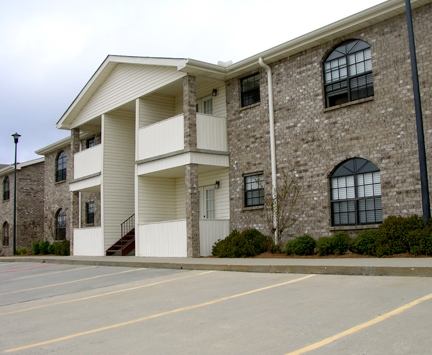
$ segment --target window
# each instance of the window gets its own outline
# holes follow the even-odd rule
[[[90,202],[86,203],[86,223],[89,224],[94,224],[94,214],[95,208],[93,200],[92,202]]]
[[[259,74],[258,73],[251,76],[241,79],[241,108],[256,103],[260,102]]]
[[[244,179],[245,207],[259,206],[264,205],[264,187],[263,189],[264,184],[263,173],[259,173],[257,174],[244,176]]]
[[[65,181],[66,179],[66,174],[67,158],[66,154],[63,150],[58,156],[56,160],[56,182]]]
[[[381,193],[380,172],[376,165],[364,159],[359,158],[355,158],[346,161],[336,169],[330,177],[331,195],[332,223],[334,226],[374,224],[382,222],[382,208]]]
[[[90,148],[95,146],[95,137],[93,137],[86,140],[86,148]]]
[[[323,64],[325,91],[326,107],[330,107],[374,95],[371,53],[370,47],[367,43],[360,40],[354,40],[342,44],[335,49],[327,58]]]
[[[5,177],[3,181],[3,200],[5,200],[5,201],[10,199],[10,182],[9,177]]]
[[[66,239],[66,212],[62,209],[61,209],[57,212],[56,217],[56,240],[62,240]]]
[[[2,227],[2,245],[5,246],[9,246],[9,224],[6,222],[5,221]]]

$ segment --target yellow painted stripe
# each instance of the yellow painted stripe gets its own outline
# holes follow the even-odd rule
[[[303,348],[286,354],[287,355],[297,355],[304,354],[310,351],[315,350],[324,346],[332,342],[353,334],[359,331],[383,321],[389,318],[399,314],[425,301],[432,299],[432,294],[422,297],[407,304],[385,314],[377,317],[371,320],[351,328],[345,331],[335,335]]]
[[[141,318],[108,326],[95,329],[66,336],[45,341],[16,348],[5,350],[5,353],[9,353],[27,349],[42,346],[75,338],[82,336],[126,326],[144,321],[169,315],[185,311],[199,308],[211,305],[232,299],[248,295],[297,282],[310,278],[315,275],[309,275],[307,276],[296,279],[273,285],[268,286],[253,290],[217,299],[207,302],[177,309],[148,316]]]
[[[120,290],[113,291],[101,294],[79,298],[70,300],[52,303],[14,311],[4,313],[0,314],[2,316],[25,312],[39,309],[44,308],[70,303],[83,301],[101,297],[103,297],[120,293],[132,291],[148,287],[166,283],[185,279],[203,275],[214,272],[216,271],[207,271],[197,274],[189,275],[172,279],[159,281],[149,284],[134,287]]]
[[[31,288],[3,293],[0,294],[0,296],[2,295],[13,294],[17,293],[30,291],[47,288],[59,286],[85,281],[110,276],[127,273],[132,272],[140,271],[146,269],[135,269],[131,270],[128,270],[120,272],[108,274],[100,275],[92,277],[81,279],[65,282],[61,283],[42,286]]]
[[[66,270],[56,271],[52,272],[26,276],[13,279],[4,280],[0,280],[0,282],[7,282],[25,279],[39,277],[55,274],[62,273],[70,272],[74,271],[78,271],[91,268],[95,268],[97,266],[90,266],[86,267]]]

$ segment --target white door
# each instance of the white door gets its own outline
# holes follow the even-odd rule
[[[215,191],[214,186],[206,186],[208,187],[203,187],[199,189],[200,205],[200,219],[215,219],[216,217]]]

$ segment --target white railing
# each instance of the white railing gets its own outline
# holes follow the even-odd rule
[[[139,129],[138,138],[139,136],[139,143],[138,160],[146,159],[185,149],[184,148],[184,117],[182,113],[181,115],[176,116]]]
[[[74,154],[74,179],[77,179],[92,175],[101,172],[102,160],[102,145],[97,145],[93,147]]]
[[[102,227],[90,227],[86,228],[74,229],[73,242],[73,254],[80,256],[105,256],[104,244],[104,240],[102,231]]]
[[[186,222],[185,220],[177,220],[173,221],[169,221],[154,223],[139,225],[139,235],[138,240],[136,243],[136,255],[139,256],[164,257],[187,257],[187,245]]]
[[[220,239],[223,239],[228,236],[229,232],[229,220],[207,220],[203,219],[199,221],[200,231],[200,256],[207,256],[211,255],[212,248],[215,242]]]
[[[208,115],[197,114],[197,147],[200,149],[212,150],[217,151],[228,151],[227,135],[226,120],[227,119]]]
[[[139,141],[138,156],[138,160],[143,160],[182,150],[184,149],[184,114],[176,116],[139,129],[138,137]],[[226,119],[209,115],[197,114],[197,147],[201,149],[219,151],[228,151],[227,137]]]

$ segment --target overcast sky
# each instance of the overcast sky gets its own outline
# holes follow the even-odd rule
[[[219,61],[238,61],[382,2],[383,0],[348,1],[344,0],[260,0],[106,0],[0,0],[0,164],[12,164],[14,159],[13,133],[17,132],[22,135],[18,145],[18,162],[38,158],[34,151],[69,135],[69,131],[57,130],[55,124],[66,110],[108,54],[184,58],[191,58],[215,64]]]

